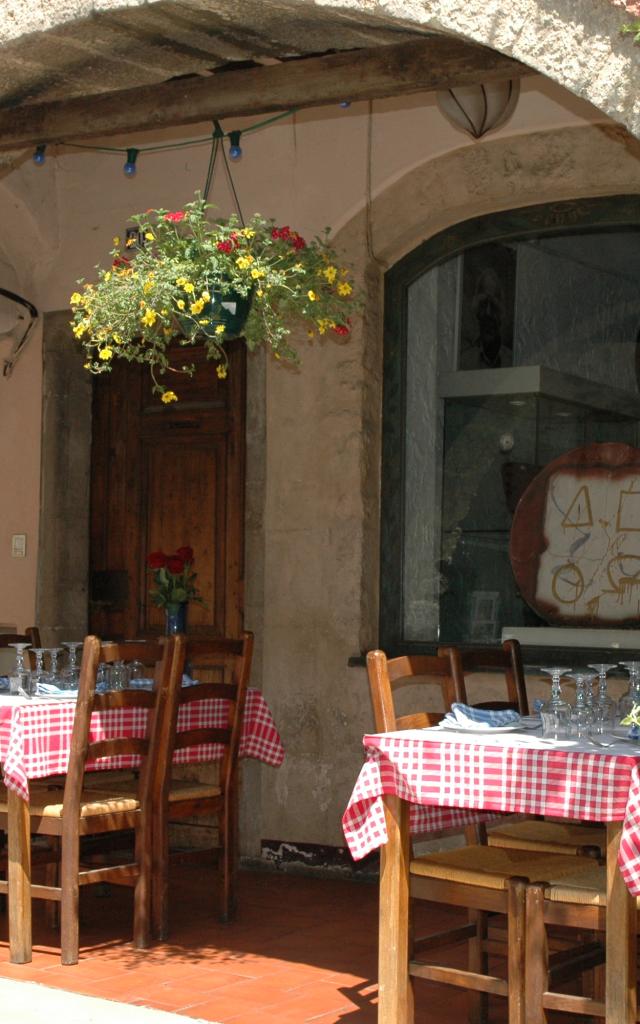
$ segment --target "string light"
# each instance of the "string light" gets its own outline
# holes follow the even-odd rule
[[[123,167],[123,171],[126,176],[131,177],[135,176],[137,169],[136,163],[139,151],[137,148],[129,148],[127,151],[127,159]]]
[[[229,158],[234,161],[239,160],[242,156],[242,149],[240,145],[241,132],[237,130],[233,130],[228,133],[229,143],[230,141],[229,152]]]
[[[41,166],[45,163],[46,157],[46,145],[42,144],[37,146],[32,157],[34,165]]]

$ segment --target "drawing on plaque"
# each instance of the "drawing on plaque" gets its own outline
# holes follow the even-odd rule
[[[588,626],[637,626],[640,622],[640,450],[624,444],[591,444],[569,452],[550,463],[535,477],[523,495],[515,511],[510,540],[510,558],[517,584],[523,598],[545,621]]]

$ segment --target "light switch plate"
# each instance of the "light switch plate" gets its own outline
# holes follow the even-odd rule
[[[15,558],[24,558],[26,555],[26,534],[18,534],[12,536],[11,547],[11,555]]]

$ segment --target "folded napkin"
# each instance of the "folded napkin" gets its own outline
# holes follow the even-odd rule
[[[521,718],[517,711],[508,709],[504,710],[493,710],[481,708],[476,708],[460,703],[453,703],[450,710],[445,716],[442,723],[445,726],[463,727],[471,730],[502,727],[519,723]]]
[[[129,689],[147,690],[153,690],[154,686],[154,680],[150,678],[134,678],[129,681],[128,686]]]

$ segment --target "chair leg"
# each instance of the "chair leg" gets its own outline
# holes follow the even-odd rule
[[[45,882],[48,886],[59,887],[60,883],[60,865],[61,847],[59,837],[51,837],[50,840],[52,855],[55,859],[45,865]],[[45,917],[47,924],[52,930],[56,930],[60,928],[60,903],[56,900],[45,900]]]
[[[134,915],[133,940],[135,948],[147,948],[151,943],[152,921],[153,868],[155,861],[153,850],[153,836],[151,822],[144,821],[136,831],[135,840],[135,858],[139,868],[139,873],[134,890]]]
[[[527,885],[525,879],[511,878],[508,884],[508,984],[509,988],[508,1005],[508,1024],[526,1024],[525,970],[526,960],[526,901]]]
[[[526,903],[526,974],[525,991],[526,1011],[525,1024],[546,1024],[547,1018],[543,1003],[543,996],[548,987],[548,945],[544,917],[544,889],[542,885],[530,885],[527,890]]]
[[[62,836],[61,868],[61,961],[63,965],[75,965],[78,961],[79,953],[79,836],[77,832]]]
[[[235,885],[237,866],[237,816],[235,804],[235,793],[227,796],[223,813],[220,817],[220,830],[221,848],[219,869],[220,873],[220,920],[224,923],[230,922],[235,913]]]
[[[160,810],[155,813],[155,832],[153,838],[152,861],[151,914],[151,932],[154,939],[162,941],[166,939],[168,931],[169,844],[169,827],[168,816]]]
[[[488,957],[483,948],[487,935],[487,914],[481,911],[468,910],[468,922],[475,924],[476,934],[468,943],[468,969],[473,972],[487,975],[488,969]],[[488,1018],[488,997],[486,993],[478,992],[469,992],[469,1007],[468,1016],[469,1024],[487,1024]]]

